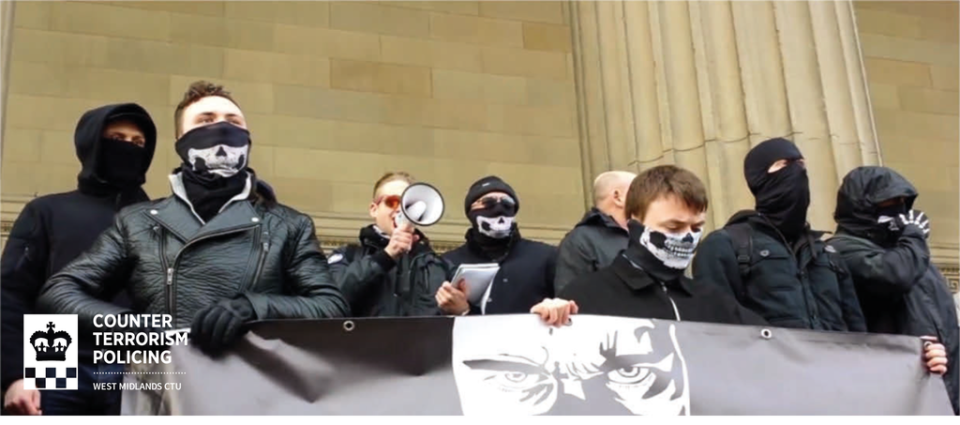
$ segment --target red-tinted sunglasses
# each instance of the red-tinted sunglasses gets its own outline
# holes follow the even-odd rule
[[[394,209],[399,208],[401,200],[400,196],[396,195],[383,196],[383,195],[376,199],[375,203],[378,204],[383,203],[387,208]]]

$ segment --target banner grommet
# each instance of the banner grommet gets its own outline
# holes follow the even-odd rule
[[[762,338],[767,340],[772,339],[772,331],[769,329],[766,328],[762,329],[760,333]]]
[[[354,330],[356,326],[354,322],[350,320],[348,320],[343,323],[343,328],[346,332],[350,332]]]

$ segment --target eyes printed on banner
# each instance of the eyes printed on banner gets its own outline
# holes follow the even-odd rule
[[[538,364],[530,359],[520,356],[503,355],[494,358],[473,360],[467,360],[462,363],[473,370],[484,372],[483,380],[486,384],[491,385],[504,392],[523,392],[525,397],[518,401],[526,401],[538,395],[542,396],[533,402],[536,404],[541,403],[556,385],[551,376],[543,365]]]

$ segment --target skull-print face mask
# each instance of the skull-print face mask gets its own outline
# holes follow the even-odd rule
[[[227,122],[221,122],[193,129],[182,136],[176,143],[176,151],[183,161],[183,168],[201,176],[210,178],[215,177],[229,178],[235,175],[247,167],[251,142],[249,131]]]
[[[689,265],[693,258],[697,246],[702,235],[702,231],[679,234],[671,234],[659,232],[646,227],[632,219],[629,224],[630,241],[627,253],[628,258],[636,265],[661,281],[670,281],[678,279]]]

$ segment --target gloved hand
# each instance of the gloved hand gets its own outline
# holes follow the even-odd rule
[[[197,345],[206,355],[216,355],[235,342],[242,334],[242,325],[255,318],[255,312],[249,300],[243,296],[235,299],[226,299],[200,310],[195,316],[191,326],[190,337],[191,342]]]
[[[901,229],[903,229],[910,225],[914,225],[920,228],[923,232],[925,237],[929,237],[930,229],[930,224],[928,219],[922,211],[912,210],[905,214],[901,214],[898,218],[897,222]]]

